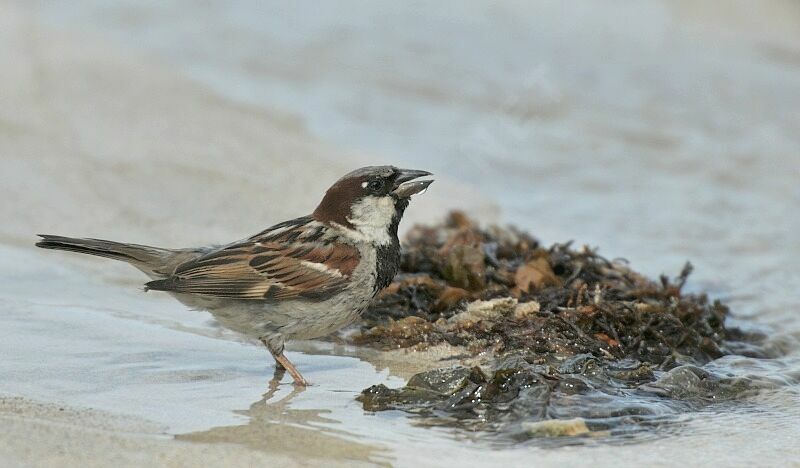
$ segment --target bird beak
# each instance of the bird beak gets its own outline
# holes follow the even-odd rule
[[[424,193],[433,180],[423,180],[419,181],[413,180],[422,177],[432,175],[430,172],[419,170],[415,170],[401,169],[399,174],[395,180],[395,187],[392,193],[400,198],[407,198],[413,195]]]

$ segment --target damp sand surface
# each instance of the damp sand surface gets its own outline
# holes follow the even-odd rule
[[[745,4],[644,1],[633,7],[604,2],[562,8],[559,2],[482,4],[463,9],[354,2],[334,7],[298,3],[294,9],[244,0],[227,4],[171,2],[2,3],[3,67],[0,119],[2,213],[6,222],[0,232],[0,354],[0,418],[23,437],[0,437],[0,456],[14,464],[84,465],[74,447],[96,447],[98,464],[134,465],[143,458],[164,465],[203,460],[218,464],[268,460],[301,464],[431,464],[442,457],[465,466],[535,459],[542,465],[574,464],[590,458],[599,466],[703,464],[772,465],[798,459],[800,356],[798,216],[800,168],[800,84],[800,11],[793,2],[767,2],[755,13]],[[287,379],[270,389],[271,363],[263,350],[215,327],[204,314],[186,310],[166,297],[141,293],[139,273],[124,266],[31,249],[31,234],[40,230],[167,245],[197,244],[235,239],[306,209],[317,195],[292,180],[330,180],[354,165],[376,160],[423,167],[457,182],[433,186],[409,221],[439,219],[447,206],[465,206],[491,220],[496,205],[509,220],[548,243],[569,239],[599,247],[605,257],[623,257],[648,276],[677,273],[687,259],[696,266],[688,290],[705,291],[729,305],[736,325],[766,333],[776,359],[728,356],[705,364],[708,371],[782,383],[736,403],[722,403],[681,415],[668,428],[625,440],[595,438],[567,446],[496,443],[482,433],[420,426],[403,412],[365,413],[355,398],[368,385],[401,386],[409,376],[425,367],[430,354],[381,353],[326,343],[295,343],[289,355],[316,386],[296,393]],[[280,195],[282,204],[263,203]]]

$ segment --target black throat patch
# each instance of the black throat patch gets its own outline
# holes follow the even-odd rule
[[[388,229],[391,242],[387,245],[378,246],[376,250],[376,260],[377,264],[376,279],[373,293],[376,294],[391,283],[399,268],[400,262],[400,243],[398,237],[398,231],[399,223],[408,205],[408,199],[396,200],[395,207],[395,214]]]
[[[376,260],[377,264],[375,284],[373,294],[376,294],[391,283],[399,268],[400,260],[400,246],[396,236],[390,244],[378,246],[376,250]]]

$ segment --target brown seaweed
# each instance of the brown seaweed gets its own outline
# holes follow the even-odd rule
[[[588,427],[579,434],[622,428],[633,421],[655,415],[642,399],[681,398],[675,409],[684,409],[693,395],[699,401],[723,388],[730,399],[748,389],[739,382],[733,386],[697,367],[730,352],[728,344],[733,332],[741,340],[743,333],[726,329],[725,321],[730,309],[702,294],[688,294],[683,289],[693,269],[689,262],[674,279],[663,275],[655,282],[632,270],[624,260],[608,260],[589,247],[574,248],[571,242],[544,247],[533,237],[512,227],[480,227],[458,211],[439,226],[414,226],[406,237],[400,272],[364,315],[356,333],[347,336],[350,343],[387,350],[402,348],[417,350],[444,343],[488,356],[479,368],[457,366],[416,375],[400,390],[379,385],[365,390],[359,398],[367,411],[399,409],[424,416],[428,424],[449,424],[464,428],[499,430],[520,436],[551,432],[552,426],[537,423],[554,419],[579,419],[569,427]],[[694,386],[667,385],[678,375],[693,381]]]
[[[444,225],[431,227],[415,226],[407,236],[400,273],[392,284],[382,292],[363,317],[358,333],[350,337],[353,343],[387,349],[446,343],[476,349],[492,347],[495,352],[524,349],[538,355],[574,355],[588,353],[598,357],[634,358],[659,366],[689,359],[701,364],[724,354],[727,334],[724,323],[729,308],[717,301],[710,302],[705,295],[684,294],[682,290],[692,269],[689,263],[674,280],[663,276],[656,283],[635,272],[623,261],[606,259],[590,248],[573,249],[570,243],[554,245],[546,250],[532,237],[512,228],[480,228],[460,213],[453,213]]]

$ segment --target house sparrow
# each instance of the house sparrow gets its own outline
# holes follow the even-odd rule
[[[297,385],[307,385],[306,381],[284,354],[284,340],[289,339],[311,339],[329,334],[353,322],[365,309],[377,292],[389,285],[399,267],[400,249],[397,231],[399,223],[412,195],[424,192],[433,181],[415,179],[432,174],[426,171],[398,169],[392,166],[371,166],[355,170],[338,180],[327,192],[313,214],[277,224],[251,237],[227,245],[184,249],[169,249],[101,240],[42,235],[37,247],[78,252],[125,261],[142,271],[153,280],[145,284],[145,290],[166,291],[189,307],[208,311],[225,327],[263,342],[274,358],[278,367],[289,371]]]

